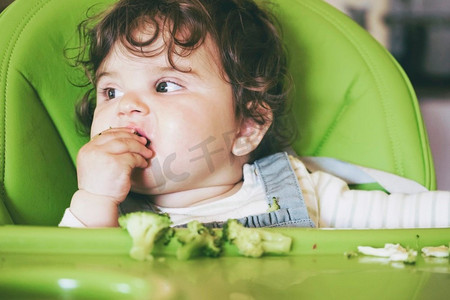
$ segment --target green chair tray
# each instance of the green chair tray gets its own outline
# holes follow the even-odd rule
[[[450,229],[352,230],[331,230],[282,228],[272,229],[292,237],[294,242],[291,253],[286,256],[267,256],[260,258],[248,258],[239,256],[234,246],[227,245],[221,258],[198,258],[187,261],[179,261],[175,256],[176,242],[155,248],[153,261],[139,262],[130,258],[128,252],[131,246],[131,239],[125,230],[117,229],[78,229],[18,226],[0,226],[0,298],[5,299],[205,299],[406,299],[441,299],[450,294],[450,266],[448,258],[425,258],[419,255],[414,265],[390,262],[385,259],[359,255],[350,259],[345,253],[357,250],[358,245],[381,247],[386,243],[399,243],[403,246],[419,250],[425,246],[449,245]]]

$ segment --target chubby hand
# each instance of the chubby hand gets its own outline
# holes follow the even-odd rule
[[[90,142],[83,146],[78,153],[77,160],[78,189],[89,193],[110,198],[117,205],[125,199],[131,188],[131,174],[133,169],[138,168],[145,168],[149,166],[149,162],[154,152],[147,147],[148,139],[136,134],[134,129],[128,128],[114,128],[105,131],[93,137]]]

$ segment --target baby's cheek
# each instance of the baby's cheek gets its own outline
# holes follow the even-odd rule
[[[92,138],[102,132],[108,129],[114,127],[118,127],[113,124],[112,125],[111,119],[104,110],[98,109],[96,109],[94,113],[93,121],[92,122],[90,134]]]

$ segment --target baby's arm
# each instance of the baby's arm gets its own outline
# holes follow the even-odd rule
[[[75,218],[88,227],[98,227],[117,226],[118,212],[118,205],[125,199],[129,192],[131,187],[131,173],[134,168],[144,168],[148,167],[150,158],[154,153],[146,147],[147,139],[135,134],[133,129],[125,128],[116,128],[105,131],[91,139],[92,140],[80,149],[77,159],[78,191],[73,195],[70,207],[70,211]]]
[[[320,220],[320,227],[347,228],[425,228],[450,227],[450,192],[442,191],[433,191],[414,194],[389,194],[379,191],[369,191],[349,190],[346,183],[339,179],[329,174],[321,172],[316,172],[312,174],[312,178],[316,185],[316,192],[319,200]]]

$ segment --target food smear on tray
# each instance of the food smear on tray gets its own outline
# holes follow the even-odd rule
[[[449,257],[449,247],[442,245],[441,246],[435,247],[424,247],[420,250],[422,250],[422,254],[427,257],[441,257],[439,258]]]
[[[415,263],[417,255],[417,251],[412,249],[407,249],[398,244],[387,243],[383,248],[378,248],[367,246],[358,246],[358,252],[362,253],[362,254],[371,256],[384,257],[389,259],[389,261],[401,262],[410,263]]]

